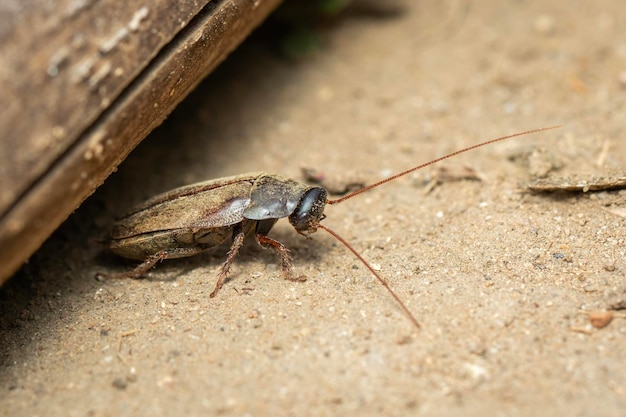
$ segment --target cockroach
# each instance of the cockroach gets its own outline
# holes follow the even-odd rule
[[[324,210],[326,205],[338,204],[374,188],[430,165],[474,149],[507,139],[557,128],[553,126],[518,133],[494,139],[463,149],[414,167],[333,200],[328,199],[326,190],[321,187],[308,185],[277,175],[260,172],[239,175],[202,182],[178,188],[157,196],[140,205],[113,225],[109,247],[116,255],[143,262],[129,272],[112,275],[98,274],[106,278],[139,278],[158,262],[162,260],[192,256],[218,246],[228,240],[232,240],[226,259],[220,266],[215,287],[209,297],[215,297],[223,285],[232,264],[246,237],[253,233],[261,247],[274,249],[279,256],[282,273],[287,280],[304,282],[305,278],[294,275],[288,249],[281,243],[267,235],[279,218],[287,217],[297,233],[306,237],[322,228],[339,241],[360,260],[393,297],[413,324],[419,329],[420,324],[399,297],[382,277],[349,243],[334,231],[320,223],[325,217]]]

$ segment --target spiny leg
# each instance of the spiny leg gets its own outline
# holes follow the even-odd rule
[[[150,256],[145,260],[133,269],[129,271],[115,274],[96,273],[96,279],[100,280],[109,279],[124,279],[128,278],[139,279],[151,268],[158,262],[163,260],[167,258],[170,254],[170,250],[162,250],[153,255]]]
[[[221,266],[217,277],[217,281],[214,289],[210,296],[212,298],[216,296],[218,292],[222,287],[227,276],[233,261],[244,242],[246,233],[244,231],[240,231],[235,234],[234,233],[233,242],[227,254],[227,258]]]
[[[262,234],[257,233],[256,236],[257,242],[262,246],[266,248],[271,247],[276,251],[280,258],[280,265],[285,279],[292,281],[297,281],[301,282],[306,281],[306,277],[302,276],[296,277],[293,273],[291,259],[289,255],[289,250],[281,243],[277,241]]]
[[[197,246],[195,247],[185,247],[165,249],[151,255],[133,269],[129,271],[115,274],[96,273],[95,278],[99,280],[118,279],[125,279],[130,278],[137,279],[141,278],[144,274],[158,262],[167,259],[179,258],[192,256],[202,252],[206,249],[198,246]]]

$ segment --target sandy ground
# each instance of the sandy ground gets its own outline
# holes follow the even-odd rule
[[[6,416],[235,415],[239,416],[300,415],[525,415],[620,416],[626,408],[626,319],[619,317],[626,305],[626,190],[540,195],[524,192],[523,185],[541,174],[555,181],[573,174],[586,178],[624,173],[626,150],[624,122],[626,77],[626,3],[618,0],[601,2],[525,1],[428,1],[408,2],[405,14],[392,19],[347,18],[325,31],[322,49],[296,62],[288,62],[258,40],[247,43],[196,91],[59,230],[0,293],[0,414]],[[339,244],[321,230],[306,241],[281,220],[271,234],[292,249],[296,271],[309,277],[304,284],[282,280],[275,255],[251,243],[244,247],[223,290],[214,300],[208,297],[227,247],[188,259],[163,262],[143,280],[95,281],[95,272],[121,272],[135,264],[105,253],[98,242],[116,217],[151,195],[188,183],[261,169],[302,180],[301,167],[315,167],[333,179],[349,175],[371,181],[482,140],[557,123],[563,128],[493,145],[447,161],[448,168],[467,166],[479,172],[483,180],[444,181],[427,188],[435,169],[426,169],[327,210],[325,224],[341,234],[380,271],[423,326],[416,330],[382,286]],[[614,321],[602,329],[594,328],[581,310],[591,311],[616,308]]]

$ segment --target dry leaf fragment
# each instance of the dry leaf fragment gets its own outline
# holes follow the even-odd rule
[[[573,192],[606,191],[626,188],[626,176],[608,176],[606,177],[592,177],[584,179],[580,179],[568,177],[564,178],[558,178],[540,179],[532,182],[525,187],[532,192],[556,192],[560,191]]]
[[[302,167],[301,171],[306,181],[310,183],[318,185],[326,189],[331,194],[340,195],[363,188],[367,185],[367,183],[364,178],[357,175],[348,173],[349,174],[327,176],[324,172],[314,168]]]

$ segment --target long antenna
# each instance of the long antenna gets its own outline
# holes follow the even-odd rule
[[[421,327],[419,323],[410,311],[395,292],[391,288],[388,284],[373,268],[348,242],[335,232],[322,224],[318,224],[317,227],[321,228],[333,236],[339,241],[355,255],[370,271],[387,290],[392,296],[402,309],[411,321],[417,328]]]
[[[464,149],[456,151],[444,156],[401,172],[390,177],[350,193],[340,198],[333,200],[328,200],[326,204],[338,204],[355,196],[386,183],[425,167],[468,151],[490,144],[512,138],[562,127],[559,125],[557,126],[553,126],[530,130],[494,139],[474,145]]]

